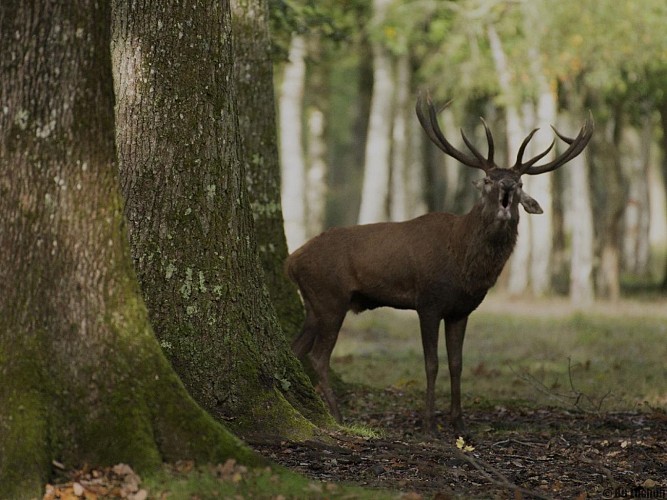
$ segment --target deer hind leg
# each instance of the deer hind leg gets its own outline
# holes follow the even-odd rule
[[[454,321],[445,321],[445,334],[449,369],[450,373],[451,395],[451,403],[450,416],[452,425],[456,431],[464,431],[465,427],[463,422],[461,404],[461,383],[462,361],[462,351],[466,327],[468,317]]]
[[[291,345],[292,351],[299,360],[303,361],[305,357],[312,349],[318,329],[317,319],[308,302],[305,303],[306,312],[306,316],[300,335],[294,339]]]
[[[329,407],[331,413],[338,422],[342,422],[342,416],[336,400],[335,395],[329,384],[329,368],[331,355],[336,343],[339,331],[346,313],[346,308],[341,308],[335,311],[329,311],[313,320],[316,330],[309,356],[313,368],[318,378],[318,387],[324,399]]]
[[[424,356],[427,386],[426,389],[426,404],[424,422],[424,430],[429,433],[434,433],[436,429],[434,414],[435,398],[435,384],[439,366],[438,353],[438,336],[439,332],[440,316],[429,312],[419,312],[421,335]]]

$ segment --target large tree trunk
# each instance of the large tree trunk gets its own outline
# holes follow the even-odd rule
[[[239,128],[242,145],[241,158],[244,164],[257,241],[257,246],[266,284],[284,333],[291,339],[299,332],[305,316],[296,286],[289,280],[283,270],[283,263],[287,255],[287,248],[281,204],[280,164],[277,139],[273,75],[273,63],[270,57],[271,43],[268,30],[268,5],[266,0],[232,0],[234,48],[234,71],[237,84]]]
[[[231,455],[250,462],[253,456],[193,402],[162,354],[149,325],[132,267],[125,232],[115,165],[112,77],[109,55],[109,5],[104,2],[83,2],[72,8],[68,3],[4,1],[0,6],[0,90],[4,109],[0,116],[0,374],[0,495],[6,498],[38,498],[56,460],[68,467],[109,465],[125,461],[144,473],[166,462],[183,459],[222,460]]]
[[[202,0],[187,4],[166,5],[163,1],[147,2],[138,7],[119,1],[114,5],[112,53],[115,61],[117,106],[117,142],[132,252],[154,329],[168,357],[195,400],[219,420],[224,421],[239,433],[268,432],[290,437],[303,437],[314,430],[309,419],[321,424],[329,419],[297,360],[292,355],[279,326],[265,286],[257,255],[244,169],[240,157],[229,4]]]
[[[306,45],[303,36],[295,36],[291,42],[289,52],[289,59],[285,66],[279,96],[280,159],[282,168],[282,189],[281,194],[287,242],[290,251],[294,251],[306,241],[306,169],[302,136],[303,103],[305,86],[306,67],[305,63]]]
[[[365,151],[364,174],[358,223],[363,224],[388,220],[387,204],[389,196],[392,111],[391,106],[395,87],[392,72],[391,58],[387,50],[380,41],[371,42],[373,59],[373,90]],[[379,27],[384,21],[390,0],[373,0],[373,11],[374,23]]]

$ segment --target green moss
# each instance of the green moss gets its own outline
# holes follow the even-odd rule
[[[319,429],[308,420],[290,404],[280,391],[274,388],[258,395],[249,404],[247,409],[238,420],[233,423],[235,429],[243,435],[262,432],[294,441],[299,441],[312,438]]]
[[[5,389],[12,392],[0,395],[2,406],[0,413],[0,498],[29,498],[41,496],[50,466],[50,457],[45,445],[48,441],[48,429],[45,418],[45,405],[41,394],[25,385],[19,390],[10,390],[7,386],[9,381],[16,388],[15,381],[21,378],[5,372],[3,379]]]

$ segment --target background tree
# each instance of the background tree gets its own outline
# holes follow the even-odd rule
[[[303,36],[294,36],[290,44],[288,60],[284,66],[279,96],[280,108],[280,133],[282,176],[282,191],[283,208],[285,216],[285,232],[290,250],[294,251],[306,241],[306,191],[307,171],[304,154],[302,123],[306,68],[305,62],[306,52],[306,42]]]
[[[246,173],[241,160],[229,4],[202,0],[187,5],[160,0],[139,5],[114,2],[112,51],[115,64],[117,135],[122,188],[125,199],[132,252],[152,323],[165,353],[195,400],[219,420],[227,422],[237,433],[270,432],[283,436],[304,437],[314,430],[312,423],[325,425],[330,418],[283,336],[266,289],[257,255],[246,183]]]
[[[304,319],[303,307],[295,285],[288,279],[283,269],[283,263],[287,255],[287,249],[281,205],[280,165],[277,141],[272,53],[268,25],[268,5],[266,0],[232,0],[232,27],[234,43],[234,72],[237,89],[239,136],[241,140],[241,159],[244,165],[257,242],[257,246],[266,284],[283,332],[290,338],[299,332]]]
[[[373,89],[365,150],[364,171],[361,200],[358,223],[362,224],[387,220],[388,213],[387,209],[390,181],[392,106],[395,89],[395,81],[392,74],[392,63],[390,55],[383,41],[382,32],[391,0],[373,0],[371,21],[375,30],[371,41],[373,72]]]
[[[75,10],[65,3],[7,1],[0,6],[0,41],[5,55],[0,59],[0,91],[3,97],[3,111],[0,115],[0,368],[0,493],[5,498],[30,498],[40,496],[55,459],[70,469],[80,465],[101,466],[124,462],[143,472],[156,469],[165,461],[187,460],[219,461],[231,456],[250,463],[256,458],[193,402],[163,355],[149,324],[129,256],[115,164],[113,99],[109,45],[110,10],[108,2],[83,2]]]

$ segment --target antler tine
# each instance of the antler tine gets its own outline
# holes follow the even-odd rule
[[[489,167],[483,159],[481,160],[477,157],[472,157],[456,149],[444,136],[439,126],[437,119],[437,112],[427,92],[425,103],[422,95],[419,96],[416,105],[416,114],[421,125],[432,142],[445,153],[467,166],[480,169],[487,171]],[[442,109],[449,105],[452,101],[448,101]],[[425,109],[428,114],[428,119],[425,113]]]
[[[517,154],[517,158],[515,163],[512,169],[521,172],[522,162],[523,155],[527,146],[534,135],[539,129],[535,127],[522,142]]]
[[[492,134],[484,118],[480,116],[480,119],[484,127],[487,140],[488,148],[487,160],[489,164],[494,164],[494,155],[495,151],[493,138]]]
[[[552,171],[560,167],[580,154],[586,146],[591,138],[594,130],[594,124],[591,114],[584,124],[576,138],[573,139],[561,134],[553,127],[554,131],[558,137],[569,145],[566,151],[560,155],[553,161],[543,165],[531,166],[534,162],[527,164],[527,168],[522,169],[522,173],[526,173],[530,175],[535,175]]]
[[[483,156],[475,147],[472,143],[467,137],[464,132],[461,128],[460,132],[464,142],[468,148],[473,154],[481,164],[485,164],[486,160]]]

